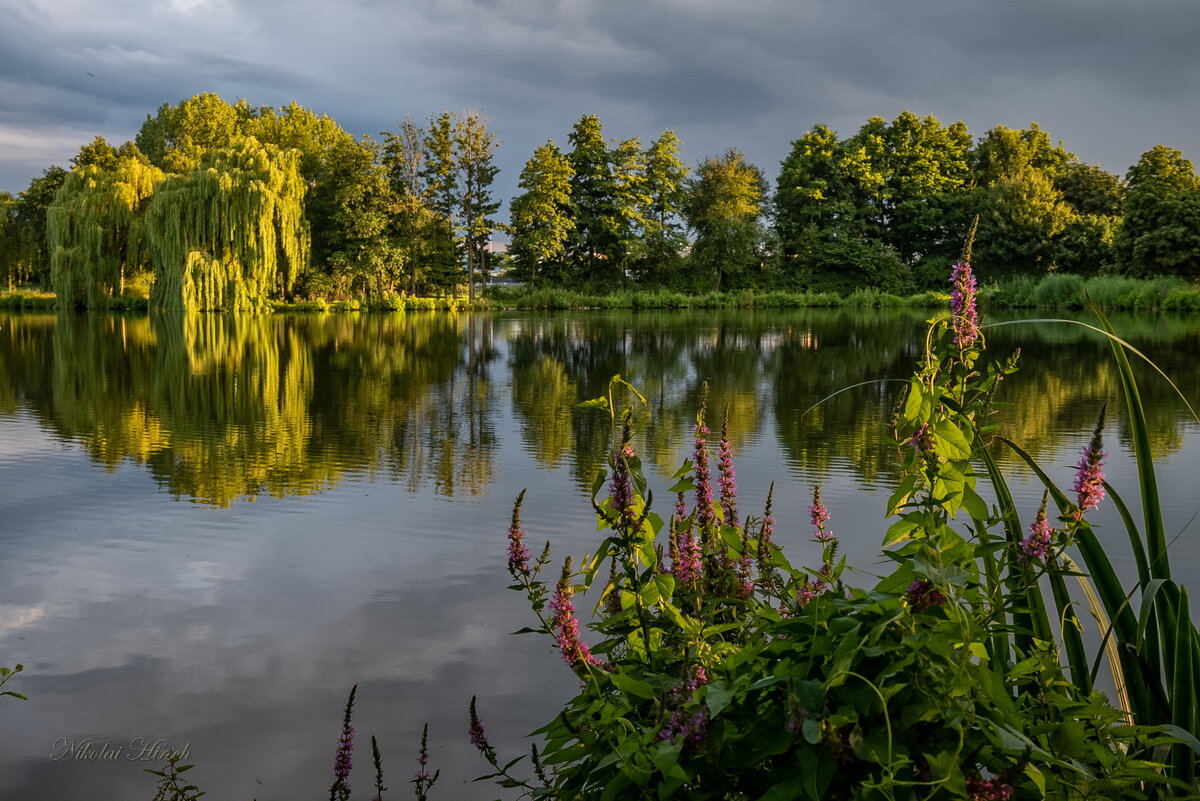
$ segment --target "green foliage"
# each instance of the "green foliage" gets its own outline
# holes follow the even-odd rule
[[[1036,305],[1066,308],[1081,308],[1085,306],[1084,289],[1084,281],[1080,276],[1065,274],[1054,274],[1046,276],[1039,281],[1034,291],[1033,300]]]
[[[233,106],[214,93],[201,93],[174,106],[165,102],[154,116],[148,116],[135,139],[135,144],[153,163],[169,173],[182,174],[191,172],[197,169],[203,156],[210,151],[227,147],[238,137],[246,134],[245,125],[255,114],[255,110],[243,99]]]
[[[687,243],[682,217],[686,196],[685,185],[688,169],[677,156],[683,145],[673,131],[667,129],[652,144],[645,153],[644,188],[645,207],[638,218],[642,226],[639,253],[630,267],[641,281],[661,285],[671,278],[679,269],[682,251]]]
[[[1164,300],[1162,305],[1165,310],[1174,311],[1200,311],[1200,289],[1193,289],[1177,288],[1171,290]]]
[[[603,135],[600,119],[594,115],[584,115],[576,123],[568,137],[572,148],[565,156],[572,170],[570,179],[571,213],[575,224],[568,237],[567,252],[576,277],[593,284],[622,285],[625,277],[618,272],[621,260],[620,246],[624,237],[625,223],[616,193],[617,184],[610,152]]]
[[[1172,297],[1183,298],[1190,289],[1190,284],[1177,278],[1138,279],[1109,275],[1087,277],[1068,273],[1052,273],[1036,281],[1028,276],[1017,276],[998,283],[982,293],[988,304],[997,307],[1021,308],[1038,306],[1077,309],[1086,308],[1089,297],[1099,308],[1144,311],[1168,308],[1179,301],[1168,302]],[[1185,305],[1175,310],[1187,310]]]
[[[634,444],[633,411],[628,411],[605,470],[593,482],[593,502],[603,539],[577,566],[568,556],[557,581],[543,576],[551,555],[549,542],[535,560],[523,541],[519,495],[508,536],[511,588],[525,594],[539,622],[531,631],[551,636],[581,688],[538,733],[545,742],[530,755],[534,776],[522,780],[487,742],[472,700],[471,738],[493,771],[486,777],[534,798],[612,798],[765,799],[1195,797],[1200,714],[1195,683],[1200,637],[1188,618],[1186,593],[1171,584],[1144,419],[1124,354],[1114,342],[1141,471],[1146,533],[1131,532],[1156,641],[1145,640],[1085,516],[1097,495],[1069,499],[1030,461],[1060,509],[1056,524],[1049,523],[1044,501],[1029,535],[988,447],[997,429],[991,415],[998,386],[1016,370],[1016,356],[989,362],[976,320],[969,268],[960,267],[952,316],[931,322],[924,356],[894,412],[891,437],[901,477],[886,507],[892,520],[882,544],[895,569],[871,587],[849,587],[818,490],[809,511],[823,560],[817,569],[795,569],[773,543],[772,494],[758,519],[739,510],[726,419],[717,456],[712,455],[702,401],[693,456],[674,475],[678,503],[666,519],[656,513]],[[1119,710],[1091,688],[1095,677],[1076,627],[1051,623],[1074,615],[1065,579],[1080,579],[1097,613],[1114,622],[1110,666],[1117,672]],[[1102,421],[1085,456],[1077,489],[1098,482]],[[572,598],[594,590],[596,618],[584,638]],[[991,480],[997,503],[989,508],[977,489],[984,475]],[[1066,552],[1077,546],[1097,589]],[[581,404],[614,411],[611,397]]]
[[[563,262],[568,238],[576,223],[570,215],[570,183],[573,172],[569,163],[552,141],[536,149],[522,171],[518,184],[522,192],[511,202],[509,232],[512,238],[509,252],[513,260],[513,277],[536,289],[545,279],[556,284],[565,282],[565,266]]]
[[[25,696],[14,691],[2,689],[7,682],[16,674],[24,671],[24,666],[18,663],[12,668],[0,667],[0,697],[11,697],[20,700],[28,700]]]
[[[156,787],[156,794],[151,801],[194,801],[207,794],[194,785],[186,783],[185,779],[181,778],[184,773],[194,768],[195,764],[177,764],[184,758],[179,751],[172,751],[167,756],[167,761],[162,770],[145,769],[147,773],[160,777]]]
[[[308,254],[308,233],[303,214],[304,183],[299,172],[299,154],[246,138],[205,155],[195,173],[168,178],[157,188],[144,214],[147,239],[158,273],[151,297],[151,306],[163,310],[267,310],[269,298],[285,293],[303,268]]]
[[[717,157],[710,157],[700,164],[687,186],[688,195],[685,211],[689,226],[695,234],[691,257],[692,272],[716,291],[755,284],[765,260],[762,250],[765,232],[760,220],[766,195],[766,181],[759,169],[747,163],[743,154],[734,148]]]
[[[1136,276],[1167,274],[1193,279],[1200,278],[1200,182],[1191,163],[1178,151],[1159,145],[1143,154],[1127,173],[1123,223],[1116,243],[1125,271]]]
[[[895,570],[871,588],[849,588],[818,492],[810,512],[824,556],[818,569],[795,569],[772,542],[771,496],[760,519],[738,512],[727,433],[723,430],[719,458],[710,455],[703,410],[697,419],[695,455],[675,475],[679,504],[667,520],[655,513],[634,443],[630,412],[604,471],[593,482],[594,504],[604,539],[577,567],[568,557],[557,582],[541,575],[550,562],[549,543],[535,561],[524,544],[519,496],[509,532],[509,567],[514,589],[525,593],[540,624],[532,630],[551,636],[581,683],[579,693],[540,731],[544,745],[531,754],[535,777],[521,780],[486,741],[472,701],[472,740],[494,771],[487,778],[536,798],[827,799],[1009,797],[1062,799],[1128,793],[1135,784],[1147,796],[1166,797],[1196,789],[1187,768],[1193,757],[1180,730],[1133,724],[1090,687],[1076,641],[1064,630],[1070,670],[1064,669],[1038,584],[1044,573],[1055,587],[1074,570],[1060,551],[1087,531],[1082,510],[1066,502],[1061,532],[1040,551],[1025,544],[1003,481],[997,485],[999,507],[991,511],[977,492],[976,461],[992,464],[984,447],[994,428],[989,418],[996,386],[1015,369],[1015,358],[986,364],[979,334],[963,335],[962,316],[933,322],[924,359],[897,409],[893,439],[902,475],[887,512],[895,518],[883,542]],[[582,639],[572,597],[596,590],[595,646]],[[966,540],[953,521],[969,518],[975,537]],[[1171,746],[1170,784],[1158,762]],[[612,410],[611,399],[587,403]],[[682,493],[696,493],[689,510]]]
[[[1119,177],[1096,166],[1072,161],[1067,164],[1063,173],[1055,182],[1055,187],[1062,193],[1064,201],[1070,205],[1077,214],[1106,216],[1111,217],[1120,215],[1124,196],[1124,188]]]
[[[1030,170],[1042,175],[1055,182],[1064,179],[1070,169],[1070,165],[1076,161],[1074,154],[1067,152],[1061,144],[1054,145],[1048,132],[1042,130],[1037,123],[1031,123],[1028,129],[1012,129],[1002,125],[988,131],[971,153],[971,166],[976,182],[983,187],[989,187]]]
[[[0,292],[0,307],[14,309],[53,309],[58,301],[54,294],[27,289],[18,289],[12,291]]]
[[[1025,167],[998,180],[980,196],[982,202],[976,258],[981,279],[993,280],[1019,273],[1038,275],[1046,273],[1054,267],[1057,253],[1056,241],[1073,220],[1075,215],[1047,175],[1030,167]]]
[[[68,175],[47,212],[47,239],[51,254],[51,278],[54,291],[61,307],[104,307],[110,299],[123,295],[126,279],[149,272],[143,217],[148,200],[165,174],[138,156],[116,156],[115,150],[107,168],[94,163],[78,167]]]
[[[47,213],[69,172],[58,166],[50,166],[41,175],[31,180],[29,187],[18,195],[14,205],[10,199],[6,201],[7,220],[0,221],[4,226],[2,263],[7,284],[36,283],[46,286],[50,283],[50,253],[47,241]]]

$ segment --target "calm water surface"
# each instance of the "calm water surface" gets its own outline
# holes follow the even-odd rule
[[[743,510],[757,509],[775,480],[780,536],[796,563],[816,557],[805,510],[814,484],[820,484],[846,551],[863,573],[873,573],[892,473],[888,452],[878,444],[898,387],[919,356],[924,313],[803,309],[791,312],[221,317],[192,318],[0,316],[0,664],[26,664],[11,686],[31,700],[1,699],[0,799],[150,799],[154,783],[137,757],[141,743],[188,746],[192,779],[214,799],[318,798],[327,786],[345,695],[358,682],[356,793],[369,794],[369,733],[379,739],[393,796],[406,795],[422,723],[429,721],[433,766],[443,771],[435,798],[496,798],[490,786],[466,783],[485,770],[466,740],[466,703],[474,693],[493,741],[512,755],[573,691],[575,681],[546,641],[507,633],[531,622],[520,597],[506,590],[504,535],[513,498],[526,487],[525,522],[531,541],[554,540],[556,556],[587,553],[596,540],[587,491],[609,439],[608,418],[572,405],[603,392],[611,375],[623,374],[648,396],[639,446],[662,491],[690,447],[689,431],[703,381],[712,383],[710,409],[729,409]],[[1104,400],[1120,407],[1119,386],[1102,341],[1078,326],[1040,324],[990,329],[993,353],[1022,348],[1022,371],[1002,388],[1004,428],[1065,483]],[[1179,578],[1192,586],[1200,572],[1200,430],[1168,386],[1145,373],[1144,383]],[[1116,317],[1117,328],[1170,374],[1194,406],[1200,407],[1200,318]],[[1119,423],[1109,431],[1110,478],[1136,495],[1126,437]],[[1130,567],[1110,505],[1097,517],[1119,566]],[[1030,520],[1041,491],[1021,472],[1014,486]],[[76,758],[87,740],[118,754],[114,760]],[[859,382],[871,382],[804,412],[831,393]]]

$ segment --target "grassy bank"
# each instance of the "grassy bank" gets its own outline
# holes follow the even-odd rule
[[[947,292],[925,292],[902,296],[860,288],[848,295],[778,290],[747,290],[690,295],[666,290],[628,289],[599,295],[556,288],[533,290],[499,286],[472,303],[462,297],[414,297],[391,294],[360,299],[328,300],[323,298],[273,303],[271,308],[281,312],[554,310],[643,309],[716,309],[870,307],[940,307],[948,301]],[[1106,310],[1200,312],[1200,286],[1179,278],[1136,279],[1111,276],[1084,277],[1067,274],[1049,274],[1039,280],[1022,276],[979,289],[980,304],[992,309],[1015,308],[1086,309],[1088,296]],[[0,293],[0,309],[53,309],[55,294],[31,287]],[[146,310],[146,297],[128,296],[109,300],[110,310]]]
[[[1018,277],[984,289],[980,293],[981,301],[992,308],[1044,308],[1085,309],[1089,295],[1102,309],[1142,311],[1156,310],[1181,311],[1200,311],[1200,289],[1196,285],[1179,278],[1137,279],[1113,276],[1097,276],[1089,278],[1068,274],[1050,274],[1036,281],[1028,277]]]

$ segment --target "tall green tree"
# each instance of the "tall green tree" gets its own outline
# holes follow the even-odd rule
[[[18,280],[20,265],[16,220],[17,198],[7,191],[0,190],[0,279],[7,290],[11,291]]]
[[[293,149],[285,151],[248,137],[207,153],[193,173],[169,177],[157,187],[145,213],[145,230],[158,275],[151,294],[151,307],[162,310],[264,310],[271,298],[282,297],[303,269],[310,250],[303,203],[306,186],[299,169],[300,153]]]
[[[906,110],[887,126],[883,136],[885,147],[882,160],[885,187],[882,196],[882,218],[885,228],[881,240],[892,247],[903,261],[911,265],[930,255],[941,256],[949,239],[958,247],[962,237],[962,221],[955,221],[950,232],[930,219],[933,214],[948,215],[955,207],[953,196],[963,190],[970,176],[968,160],[972,140],[965,124],[960,121],[945,126],[934,116],[919,117]]]
[[[108,168],[91,163],[75,168],[67,177],[47,212],[47,239],[51,254],[51,279],[60,307],[104,307],[108,298],[121,296],[127,278],[138,272],[149,272],[150,268],[143,239],[143,213],[148,200],[165,174],[140,156],[113,157]]]
[[[599,117],[585,114],[577,121],[568,137],[572,149],[565,154],[572,169],[571,186],[572,214],[575,224],[568,241],[568,255],[578,279],[595,284],[617,285],[624,280],[620,271],[621,222],[617,205],[611,159]]]
[[[672,130],[666,130],[647,148],[644,171],[644,194],[646,206],[640,217],[642,229],[641,259],[634,267],[641,280],[662,285],[675,270],[686,242],[685,224],[682,217],[686,195],[685,186],[688,170],[678,156],[683,144]]]
[[[321,252],[328,274],[336,286],[357,295],[388,294],[405,283],[407,254],[391,234],[395,201],[384,169],[379,162],[372,143],[346,139],[332,145],[322,156],[331,178],[321,186],[328,196],[322,203],[322,217],[329,223],[324,227]],[[310,203],[308,219],[312,220],[315,203]],[[317,242],[312,245],[313,259],[318,255]]]
[[[1068,203],[1078,214],[1085,215],[1120,216],[1124,195],[1124,189],[1120,177],[1104,170],[1097,165],[1074,161],[1067,164],[1060,178],[1055,181],[1055,187],[1062,193],[1064,202]]]
[[[488,246],[497,224],[493,217],[501,205],[492,195],[491,186],[499,170],[494,164],[494,153],[499,143],[494,131],[488,128],[487,121],[479,112],[470,111],[457,120],[453,139],[455,164],[458,175],[457,209],[461,222],[463,246],[466,256],[469,299],[473,302],[476,294],[476,275],[480,275],[486,287]]]
[[[134,141],[140,150],[157,166],[169,173],[189,173],[197,168],[203,156],[211,150],[228,146],[234,138],[245,134],[246,123],[259,113],[243,99],[232,105],[215,93],[201,93],[174,105],[163,103],[155,115],[147,117]]]
[[[998,126],[988,131],[972,151],[971,158],[972,172],[976,185],[983,187],[988,187],[1028,169],[1040,172],[1053,182],[1057,182],[1067,171],[1069,165],[1078,159],[1065,149],[1060,141],[1056,146],[1051,136],[1034,121],[1027,129],[1014,129]]]
[[[1177,275],[1192,279],[1200,278],[1200,183],[1192,163],[1178,150],[1159,145],[1143,154],[1127,173],[1123,223],[1117,241],[1117,247],[1124,270],[1134,276]]]
[[[426,187],[426,194],[434,211],[449,220],[454,221],[459,197],[458,174],[455,156],[456,115],[445,111],[431,119],[426,131],[424,143],[426,154],[423,171]]]
[[[570,213],[570,200],[572,169],[569,162],[551,140],[536,149],[520,174],[518,185],[521,191],[510,204],[510,222],[508,229],[511,236],[510,253],[513,263],[514,276],[535,288],[546,282],[562,285],[566,278],[564,259],[568,237],[576,225]]]
[[[760,170],[747,162],[742,151],[731,149],[720,156],[707,158],[697,167],[694,177],[688,182],[687,220],[695,235],[690,259],[695,272],[706,277],[714,291],[735,287],[753,279],[762,266],[765,231],[760,221],[767,189],[766,182]]]
[[[384,142],[381,159],[387,174],[393,200],[391,215],[391,237],[402,254],[408,293],[415,295],[421,292],[453,290],[459,278],[459,258],[451,221],[433,209],[425,166],[428,155],[425,144],[425,132],[408,116],[395,130],[383,132]]]
[[[327,115],[317,113],[294,102],[278,109],[264,106],[247,115],[238,129],[240,135],[253,137],[263,144],[273,145],[283,150],[294,149],[300,154],[299,170],[307,186],[304,203],[311,244],[309,271],[325,275],[336,284],[362,282],[368,273],[378,275],[376,268],[388,259],[389,244],[377,222],[381,206],[386,204],[386,198],[381,196],[382,187],[375,145],[368,140],[358,140]]]
[[[1044,172],[1028,166],[1000,180],[986,190],[984,195],[985,207],[981,215],[973,262],[980,280],[994,280],[1020,274],[1038,276],[1057,268],[1058,238],[1075,219],[1076,215]]]
[[[825,238],[860,239],[868,235],[868,222],[874,211],[862,203],[863,183],[882,185],[882,177],[871,176],[866,145],[860,132],[859,142],[844,148],[836,132],[824,125],[817,125],[793,141],[791,150],[782,163],[774,199],[776,232],[779,243],[784,274],[797,272],[813,242]]]
[[[68,171],[56,165],[44,169],[43,174],[32,179],[29,186],[18,195],[16,207],[12,214],[14,260],[12,269],[14,278],[18,283],[32,281],[47,287],[50,283],[50,254],[47,235],[47,213],[57,193],[67,178]]]

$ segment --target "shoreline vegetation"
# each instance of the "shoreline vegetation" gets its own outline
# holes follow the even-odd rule
[[[396,298],[465,298],[433,306],[483,308],[510,303],[552,308],[705,306],[679,297],[770,295],[761,305],[827,305],[826,292],[853,299],[869,289],[879,298],[945,290],[944,270],[966,237],[974,242],[973,265],[982,286],[1007,287],[998,305],[1083,307],[1079,282],[1102,279],[1096,298],[1103,308],[1200,308],[1195,295],[1168,300],[1169,291],[1142,292],[1103,282],[1120,278],[1200,281],[1200,175],[1180,150],[1156,144],[1121,176],[1083,161],[1035,123],[1019,130],[1000,125],[976,136],[963,124],[904,111],[891,121],[874,116],[848,136],[817,123],[793,140],[790,151],[771,175],[735,147],[686,165],[682,140],[669,129],[650,142],[612,137],[595,114],[584,114],[562,138],[538,146],[502,197],[496,153],[503,140],[481,111],[435,113],[422,125],[407,116],[395,129],[359,139],[328,117],[294,103],[277,109],[206,93],[158,108],[130,141],[115,146],[101,137],[81,146],[69,167],[50,166],[21,193],[0,192],[0,287],[50,287],[62,308],[124,308],[143,305],[160,310],[269,311],[304,298],[342,307],[423,308],[428,304]],[[488,289],[512,283],[548,292],[520,300]]]
[[[931,308],[945,305],[950,293],[930,291],[899,295],[868,287],[848,293],[750,289],[728,292],[691,294],[661,289],[633,289],[602,293],[553,288],[532,290],[518,286],[490,287],[473,301],[465,296],[420,297],[396,293],[330,300],[323,298],[271,302],[270,309],[277,312],[360,312],[550,310],[585,310],[757,309],[780,308],[889,307]],[[1087,308],[1089,298],[1104,310],[1125,311],[1200,312],[1200,287],[1183,279],[1166,277],[1143,279],[1114,276],[1085,277],[1071,274],[1052,274],[1036,280],[1023,275],[979,289],[979,303],[990,309],[1042,308],[1079,310]],[[56,294],[33,286],[0,292],[0,310],[51,310],[57,308]],[[148,295],[136,292],[108,299],[108,311],[146,311],[149,307]]]

